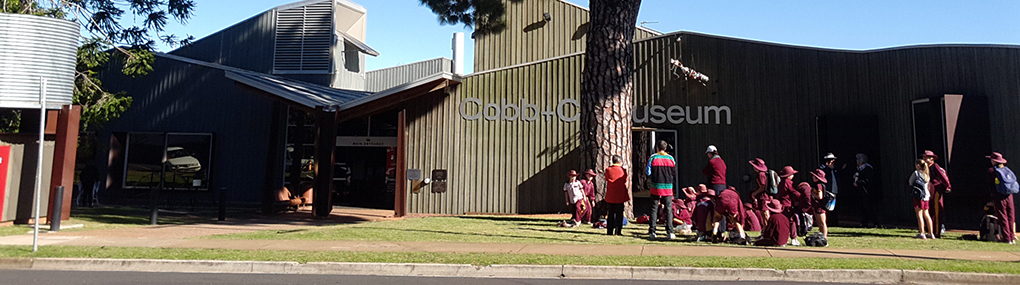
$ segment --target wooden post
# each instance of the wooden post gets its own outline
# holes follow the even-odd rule
[[[76,159],[81,107],[76,105],[64,105],[56,117],[56,134],[51,181],[49,189],[50,193],[47,216],[51,220],[56,219],[52,216],[56,207],[61,207],[61,220],[66,220],[70,217],[74,178],[74,174]],[[60,205],[54,205],[55,197],[55,190],[59,185],[64,187],[62,202]]]
[[[402,217],[406,215],[406,195],[407,191],[406,187],[407,181],[406,177],[407,165],[406,123],[406,109],[402,109],[398,114],[397,123],[397,131],[396,168],[396,175],[394,214],[395,217]]]
[[[324,217],[329,216],[332,209],[332,200],[334,168],[335,161],[337,118],[336,106],[318,107],[315,113],[316,136],[314,150],[315,155],[314,162],[315,175],[313,185],[313,211],[316,216]]]
[[[262,209],[263,213],[269,213],[273,212],[273,205],[276,201],[276,191],[283,187],[284,181],[284,162],[286,143],[285,137],[287,125],[287,106],[277,101],[273,101],[273,105],[269,139],[269,150],[267,154],[267,162],[264,191],[263,190]]]

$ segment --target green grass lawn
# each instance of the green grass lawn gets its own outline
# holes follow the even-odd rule
[[[563,228],[555,226],[557,219],[549,218],[499,216],[461,216],[457,217],[439,217],[417,218],[332,226],[285,230],[273,230],[236,234],[210,236],[205,238],[222,239],[319,240],[402,241],[468,242],[495,243],[587,244],[631,245],[650,244],[702,245],[707,243],[692,243],[693,237],[681,237],[673,241],[650,241],[646,239],[647,225],[632,224],[624,228],[624,236],[606,236],[604,230],[589,227]],[[830,228],[829,244],[831,248],[949,250],[1006,251],[1020,251],[1020,247],[999,243],[962,240],[959,233],[947,233],[942,240],[917,240],[912,238],[917,231],[905,229],[880,229]]]
[[[794,269],[896,269],[965,272],[1003,273],[1020,274],[1020,263],[955,260],[848,259],[744,257],[740,258],[724,257],[673,257],[649,256],[602,256],[480,253],[378,252],[291,251],[189,249],[57,246],[40,247],[40,251],[33,254],[30,246],[0,246],[0,257],[12,257],[16,258],[35,257],[125,258],[171,259],[182,260],[234,260],[320,262],[377,262],[470,264],[479,265],[502,264],[573,265],[645,266],[753,268]]]

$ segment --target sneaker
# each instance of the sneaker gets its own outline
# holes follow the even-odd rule
[[[789,244],[793,246],[801,246],[800,242],[796,239],[791,239]]]
[[[649,239],[651,240],[655,240],[657,237],[658,236],[654,233],[649,233]]]
[[[941,236],[945,234],[946,228],[945,230],[945,226],[943,223],[940,227],[940,235],[938,236]]]
[[[924,234],[919,234],[914,237],[917,239],[927,239],[926,235]]]
[[[929,239],[936,239],[935,235],[933,234],[928,234],[927,237]]]
[[[674,233],[669,233],[668,235],[668,239],[671,240],[675,239],[676,238]]]
[[[703,235],[699,235],[696,239],[695,241],[697,242],[701,242],[705,241],[707,237]]]

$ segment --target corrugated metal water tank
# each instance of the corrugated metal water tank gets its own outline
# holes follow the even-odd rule
[[[40,78],[47,78],[47,108],[59,108],[72,102],[74,76],[79,33],[79,25],[71,21],[39,16],[18,14],[0,13],[0,108],[39,108]]]

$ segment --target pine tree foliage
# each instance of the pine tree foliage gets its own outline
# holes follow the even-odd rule
[[[420,0],[421,5],[429,7],[438,17],[439,22],[442,24],[451,25],[462,24],[466,27],[473,28],[474,31],[471,37],[501,32],[506,28],[504,16],[505,16],[505,8],[503,0]],[[519,2],[523,0],[510,0],[507,2]]]

